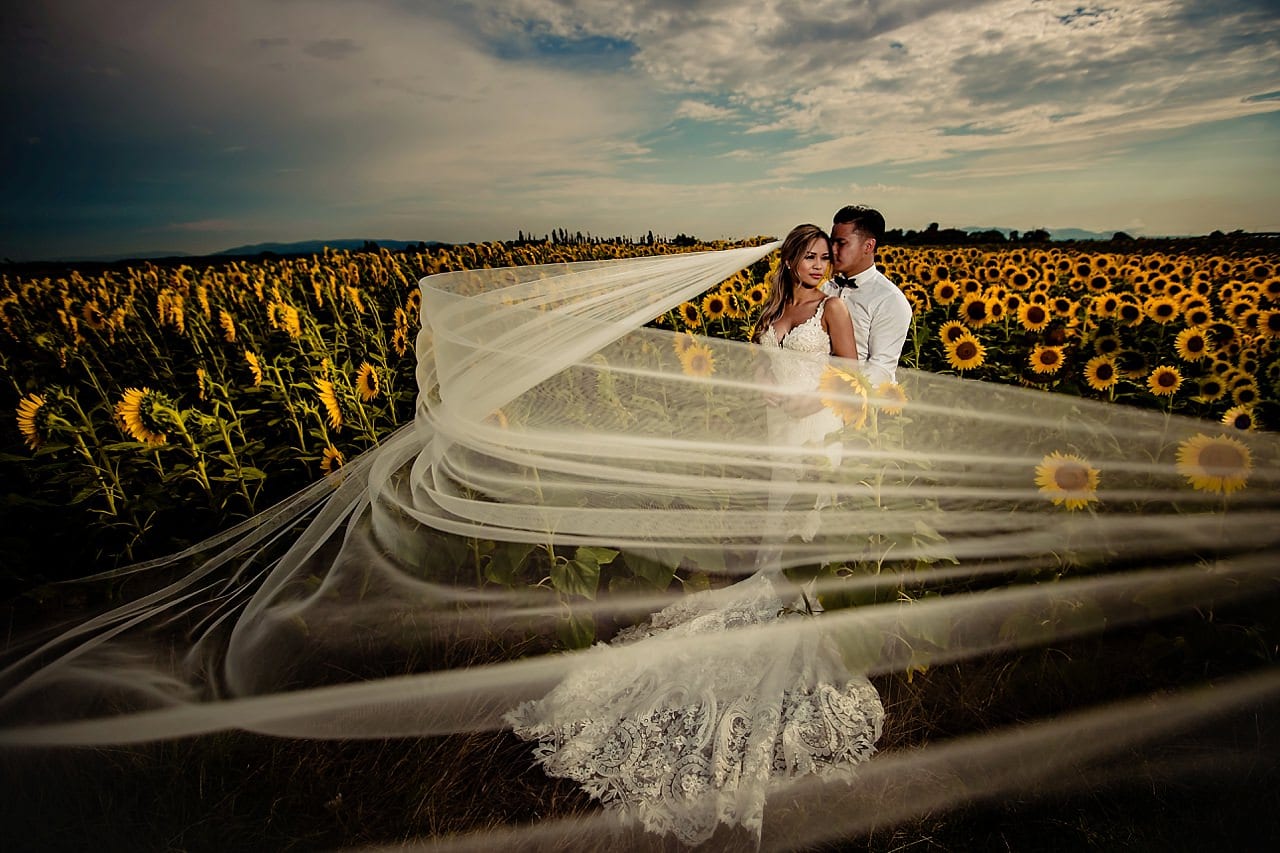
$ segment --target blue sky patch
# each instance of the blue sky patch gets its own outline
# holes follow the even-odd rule
[[[550,33],[527,23],[523,31],[493,43],[495,55],[504,60],[531,60],[558,67],[580,70],[614,71],[628,68],[637,49],[631,41],[600,35],[586,35],[571,38]]]

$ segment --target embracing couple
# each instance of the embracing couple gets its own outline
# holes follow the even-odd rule
[[[828,353],[843,358],[857,359],[871,387],[896,380],[896,369],[911,320],[912,307],[900,289],[875,267],[875,251],[884,238],[885,220],[876,209],[847,205],[835,214],[830,236],[817,226],[808,224],[795,226],[783,242],[780,261],[771,283],[771,291],[752,336],[754,342],[793,350]],[[827,280],[828,268],[835,273]]]

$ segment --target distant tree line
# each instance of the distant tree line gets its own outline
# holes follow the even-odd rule
[[[571,233],[565,228],[558,228],[537,238],[532,232],[518,231],[516,245],[540,244],[569,245],[651,245],[662,244],[676,246],[693,246],[700,242],[697,238],[682,232],[673,237],[656,236],[651,229],[643,236],[623,236],[601,237],[581,230]]]
[[[904,230],[899,228],[886,230],[884,244],[905,245],[954,245],[1019,243],[1024,244],[1048,243],[1051,238],[1050,232],[1043,228],[1036,228],[1020,234],[1017,230],[1010,230],[1008,234],[998,229],[990,229],[978,231],[970,231],[954,228],[940,228],[938,222],[932,222],[922,231],[911,229]]]

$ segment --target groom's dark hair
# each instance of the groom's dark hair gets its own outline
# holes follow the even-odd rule
[[[856,205],[844,206],[833,216],[833,225],[851,223],[856,231],[860,231],[874,238],[878,247],[883,243],[885,231],[885,221],[883,215],[875,209]]]

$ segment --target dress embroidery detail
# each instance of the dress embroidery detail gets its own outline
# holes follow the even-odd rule
[[[689,595],[588,653],[601,655],[601,661],[576,670],[541,700],[523,703],[505,717],[521,738],[539,741],[533,753],[548,775],[572,779],[628,822],[638,820],[647,831],[673,835],[688,845],[706,841],[720,823],[743,826],[760,838],[765,797],[771,782],[808,774],[851,774],[853,766],[871,756],[882,729],[883,710],[878,694],[865,677],[849,675],[835,646],[815,632],[768,632],[768,624],[807,617],[785,611],[767,575],[759,573],[731,587]],[[645,644],[662,643],[661,652],[628,658],[622,671],[609,653],[622,648],[643,649]],[[744,629],[724,646],[697,639]]]

